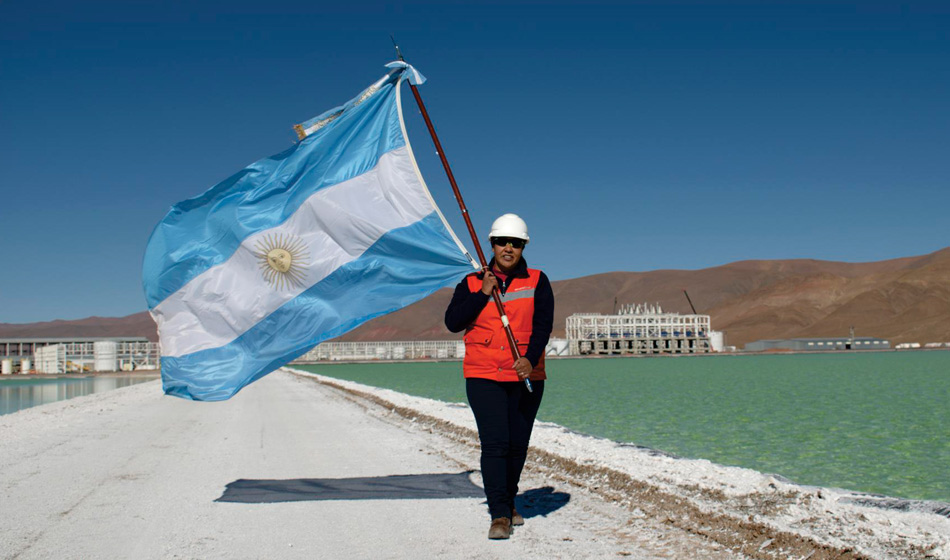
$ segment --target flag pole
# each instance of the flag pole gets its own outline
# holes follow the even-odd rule
[[[488,271],[488,265],[474,228],[467,208],[465,204],[455,178],[425,106],[416,86],[410,82],[409,86],[421,112],[455,196],[473,243],[483,271]],[[502,321],[507,338],[509,346],[514,362],[522,357],[518,349],[516,340],[511,329],[497,285],[492,291],[491,295]],[[524,382],[528,391],[533,391],[530,379],[526,377]],[[394,44],[400,61],[404,60],[393,37]]]

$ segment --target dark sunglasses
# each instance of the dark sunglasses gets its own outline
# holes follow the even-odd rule
[[[518,249],[522,249],[525,245],[525,241],[521,239],[508,237],[496,237],[491,240],[493,245],[501,247],[504,247],[509,245],[513,248]]]

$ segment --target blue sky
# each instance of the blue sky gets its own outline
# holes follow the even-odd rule
[[[421,90],[479,231],[484,233],[496,215],[513,211],[526,218],[533,238],[525,257],[556,280],[612,271],[703,268],[745,259],[813,258],[857,262],[924,254],[950,245],[950,4],[939,2],[482,2],[361,3],[286,2],[33,2],[16,0],[0,3],[0,230],[4,255],[0,285],[0,323],[127,315],[147,308],[141,289],[141,259],[150,231],[173,203],[198,194],[257,159],[280,152],[296,140],[291,126],[347,100],[385,72],[382,65],[395,57],[388,34],[395,33],[408,60],[430,78]],[[429,139],[407,95],[410,137],[432,192],[461,235],[464,227]]]

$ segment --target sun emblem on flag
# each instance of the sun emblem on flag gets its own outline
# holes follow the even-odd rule
[[[305,259],[306,247],[302,240],[289,234],[271,234],[265,236],[257,242],[255,255],[260,261],[261,272],[265,280],[275,288],[279,290],[303,287],[305,276],[304,271],[307,263]]]

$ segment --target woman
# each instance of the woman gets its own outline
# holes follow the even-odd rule
[[[481,446],[481,471],[491,519],[489,539],[508,539],[513,525],[522,525],[525,519],[517,513],[514,503],[534,421],[544,390],[544,351],[553,327],[554,296],[549,281],[542,271],[528,268],[521,254],[529,239],[526,223],[515,214],[505,214],[493,222],[489,237],[494,255],[485,271],[470,274],[458,284],[445,316],[445,324],[451,332],[465,331],[466,352],[463,365],[467,396],[477,424]],[[497,306],[489,300],[494,288],[499,290],[521,358],[514,362]],[[534,392],[529,392],[524,381],[529,378]]]

